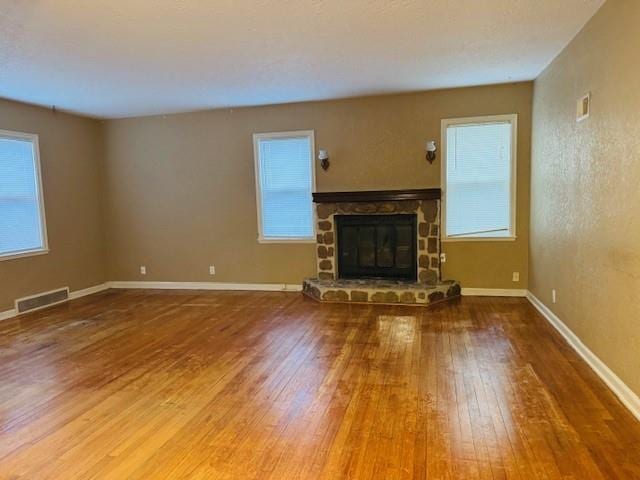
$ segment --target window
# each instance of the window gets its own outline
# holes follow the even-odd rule
[[[38,143],[37,135],[0,131],[0,260],[47,252],[47,244],[40,174]]]
[[[315,188],[315,180],[313,159],[314,155],[314,138],[313,131],[297,131],[276,133],[254,134],[254,147],[256,178],[259,236],[259,242],[295,242],[314,241],[314,220],[312,201],[312,193]]]
[[[444,208],[444,219],[443,240],[515,240],[516,146],[517,124],[517,115],[501,115],[491,117],[452,119],[442,121],[444,159],[443,164]]]

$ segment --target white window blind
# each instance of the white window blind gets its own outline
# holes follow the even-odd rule
[[[33,135],[8,132],[0,132],[0,257],[6,257],[46,250],[46,238],[44,226],[40,187],[40,176],[38,154],[37,136]]]
[[[310,240],[314,238],[312,195],[314,188],[313,157],[313,132],[288,132],[290,133],[254,134],[260,241],[283,241]]]
[[[445,238],[514,238],[515,206],[515,185],[513,181],[514,169],[515,116],[503,116],[467,123],[462,120],[445,121],[446,128]]]

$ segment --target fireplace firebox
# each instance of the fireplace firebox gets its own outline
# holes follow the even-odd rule
[[[364,278],[417,281],[417,237],[416,232],[417,216],[413,214],[393,214],[391,215],[336,215],[338,277],[346,279],[360,279]]]

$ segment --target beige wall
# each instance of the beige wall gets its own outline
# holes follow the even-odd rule
[[[526,288],[528,262],[529,184],[532,83],[516,84],[425,92],[423,93],[204,112],[108,121],[106,127],[106,222],[109,274],[111,280],[143,280],[300,283],[302,278],[316,273],[313,245],[262,245],[257,243],[257,229],[252,134],[258,132],[315,129],[316,147],[329,149],[332,163],[328,172],[317,169],[317,191],[323,191],[438,187],[440,183],[440,158],[431,166],[424,160],[424,142],[428,139],[439,139],[441,118],[513,113],[519,113],[518,164],[518,240],[511,242],[449,243],[444,246],[449,259],[444,269],[445,277],[459,279],[465,287],[506,288]],[[512,271],[519,271],[522,279],[518,284],[511,281]],[[217,272],[215,278],[208,275],[209,264],[215,264]],[[148,274],[144,277],[139,274],[139,265],[147,266]]]
[[[104,241],[99,191],[100,185],[100,167],[103,149],[102,125],[98,121],[60,113],[54,113],[48,110],[0,99],[0,129],[39,134],[39,141],[44,195],[50,254],[0,261],[0,312],[12,308],[14,299],[64,286],[77,290],[96,285],[105,281],[105,266]]]
[[[535,83],[532,176],[532,204],[529,289],[547,305],[581,338],[584,343],[636,392],[640,393],[640,101],[638,53],[640,49],[640,2],[636,0],[609,0],[582,31]],[[588,91],[592,91],[592,112],[590,118],[577,125],[575,118],[576,100]],[[551,289],[557,289],[557,304],[551,302]]]

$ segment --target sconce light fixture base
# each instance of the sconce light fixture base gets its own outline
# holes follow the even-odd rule
[[[427,141],[425,146],[426,154],[426,158],[429,163],[432,164],[436,158],[437,146],[435,141],[434,140],[430,140],[428,141]]]

